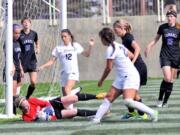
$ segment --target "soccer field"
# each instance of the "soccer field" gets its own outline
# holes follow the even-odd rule
[[[54,122],[43,122],[25,123],[20,120],[14,121],[16,120],[10,120],[0,121],[0,135],[15,135],[20,134],[25,135],[35,135],[39,134],[46,135],[94,135],[144,135],[180,135],[180,80],[177,80],[174,86],[174,90],[170,98],[169,103],[169,108],[156,108],[155,105],[159,90],[159,86],[161,82],[161,79],[152,80],[148,80],[148,84],[144,87],[141,88],[140,92],[144,103],[149,106],[159,111],[159,121],[155,123],[150,121],[136,120],[132,120],[124,121],[120,119],[120,116],[128,111],[123,104],[120,96],[112,105],[111,112],[108,116],[103,119],[101,124],[93,125],[87,118],[83,118],[77,117],[73,119],[65,120],[61,120]],[[82,108],[97,109],[100,104],[101,104],[102,100],[90,100],[92,101],[80,102],[77,105],[77,107]],[[83,92],[88,92],[95,93],[100,92],[100,88],[96,92],[91,90],[92,88],[96,88],[95,86],[97,82],[95,81],[86,81],[79,84],[84,88]],[[104,92],[108,88],[111,81],[107,81],[105,86],[102,88]]]

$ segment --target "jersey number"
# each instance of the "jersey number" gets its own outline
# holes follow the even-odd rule
[[[66,56],[66,60],[72,60],[72,54],[71,53],[64,55]]]

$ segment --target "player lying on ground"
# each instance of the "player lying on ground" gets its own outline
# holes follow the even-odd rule
[[[100,99],[99,96],[99,95],[87,94],[83,93],[83,94],[74,95],[70,95],[61,97],[58,97],[54,99],[47,101],[36,98],[31,97],[27,100],[26,98],[22,97],[18,97],[15,99],[15,103],[17,107],[19,107],[22,111],[22,117],[23,121],[27,121],[27,122],[40,120],[41,121],[51,121],[59,119],[71,118],[77,116],[82,116],[84,117],[94,115],[96,114],[96,111],[92,110],[79,109],[75,108],[71,109],[67,109],[67,107],[71,104],[75,103],[79,101],[84,101],[94,99]],[[100,94],[101,97],[101,92]]]

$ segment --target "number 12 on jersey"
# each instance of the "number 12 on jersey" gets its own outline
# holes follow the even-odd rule
[[[68,60],[72,60],[72,54],[70,53],[65,55],[67,61]]]

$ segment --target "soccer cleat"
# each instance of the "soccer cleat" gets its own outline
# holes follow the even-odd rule
[[[96,118],[95,118],[90,121],[94,124],[99,124],[100,123],[100,119]]]
[[[124,120],[133,119],[134,116],[134,118],[138,115],[137,112],[130,112],[126,113],[126,114],[121,116],[121,119]]]
[[[134,117],[133,118],[137,120],[149,120],[149,118],[147,114],[145,112],[144,115],[138,115]]]
[[[104,99],[107,94],[106,92],[101,92],[103,93],[98,93],[96,96],[97,99]]]
[[[160,100],[158,100],[156,106],[157,107],[161,108],[163,104],[164,103]]]
[[[151,117],[153,122],[157,122],[158,120],[158,111],[155,110],[153,115]]]
[[[168,104],[167,103],[163,103],[162,106],[164,108],[168,108]]]

